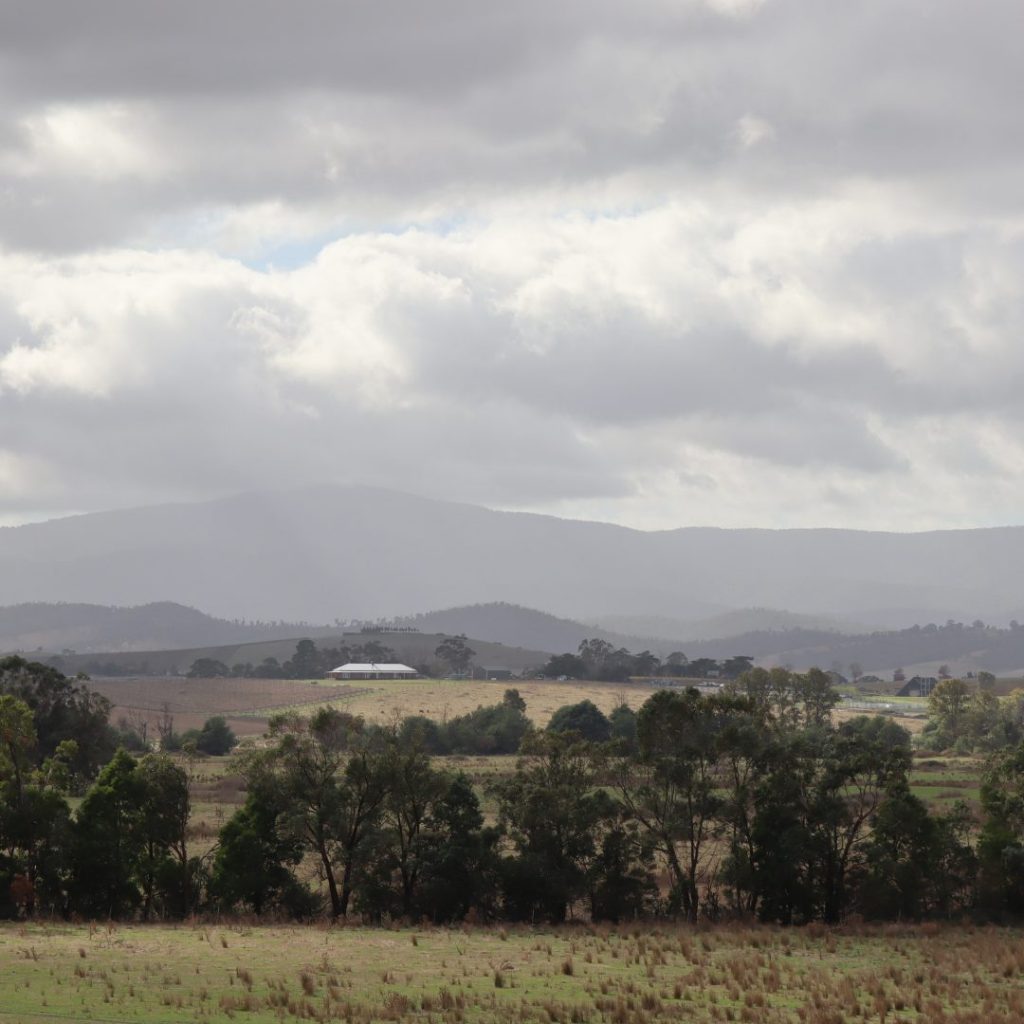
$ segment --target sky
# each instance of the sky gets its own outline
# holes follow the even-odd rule
[[[1021,0],[631,0],[349,2],[66,0],[0,5],[0,522],[331,481],[378,485],[442,498],[655,528],[697,525],[915,530],[1024,523],[1024,134]]]

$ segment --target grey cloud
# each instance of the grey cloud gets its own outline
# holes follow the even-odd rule
[[[823,192],[843,180],[862,176],[916,182],[950,202],[1020,202],[1023,128],[1010,101],[1024,83],[1015,41],[1022,26],[1019,3],[998,0],[979,10],[954,3],[832,5],[799,0],[770,0],[750,16],[726,17],[695,1],[688,4],[447,4],[411,9],[407,4],[251,3],[140,5],[127,2],[70,6],[58,20],[42,5],[11,5],[0,23],[0,69],[10,97],[7,118],[36,114],[48,104],[134,103],[147,113],[167,148],[168,174],[155,182],[88,182],[74,176],[5,180],[14,216],[4,236],[8,244],[34,248],[72,248],[146,236],[145,216],[216,215],[223,206],[280,201],[339,225],[370,218],[419,220],[436,204],[461,207],[555,187],[583,187],[643,173],[655,189],[706,189],[710,178],[746,193],[788,196]],[[771,139],[746,149],[737,142],[737,122],[751,114],[772,127]],[[54,222],[71,224],[62,241],[46,228]]]
[[[743,506],[749,485],[770,500],[780,473],[801,494],[851,495],[885,478],[933,509],[928,480],[963,472],[1010,489],[1021,417],[1024,239],[1016,220],[1024,194],[1019,1],[993,0],[982,8],[939,0],[824,5],[816,0],[771,0],[731,17],[703,2],[409,3],[255,2],[116,4],[6,4],[0,13],[0,258],[27,252],[25,276],[59,280],[32,320],[19,288],[0,301],[0,452],[19,455],[38,483],[0,500],[0,510],[104,506],[322,479],[348,479],[507,505],[624,501],[658,479]],[[345,235],[301,274],[255,274],[210,252],[260,259],[296,241],[316,248]],[[193,270],[187,284],[135,303],[132,274],[172,275],[160,258],[169,249]],[[69,367],[76,353],[105,368],[107,389],[90,395]],[[94,274],[101,311],[64,292]],[[79,331],[76,351],[53,348],[70,323]],[[28,384],[2,361],[18,344]],[[122,269],[96,271],[114,253]]]

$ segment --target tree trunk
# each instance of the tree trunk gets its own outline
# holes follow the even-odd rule
[[[328,852],[324,843],[319,840],[318,850],[322,863],[328,887],[331,904],[332,917],[336,919],[344,913],[339,895],[335,876]]]

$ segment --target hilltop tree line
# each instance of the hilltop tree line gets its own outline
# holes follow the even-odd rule
[[[877,919],[1024,914],[1024,744],[996,753],[984,776],[980,833],[966,806],[935,815],[909,790],[910,735],[889,719],[863,717],[833,725],[834,692],[825,673],[753,669],[710,697],[693,689],[656,691],[636,713],[623,706],[607,717],[588,702],[561,708],[544,731],[530,727],[517,692],[469,717],[481,734],[502,735],[501,723],[519,733],[517,765],[485,788],[496,813],[488,823],[470,778],[441,768],[430,756],[429,720],[415,719],[380,727],[334,709],[274,719],[267,747],[244,756],[245,802],[224,825],[212,853],[198,857],[190,847],[190,768],[156,752],[137,758],[119,749],[99,768],[102,745],[80,746],[70,734],[105,710],[85,686],[16,659],[0,665],[0,914],[76,914],[94,918],[179,918],[195,912],[246,912],[275,915],[462,920],[562,921],[572,916],[614,920],[661,916],[707,919],[736,916],[789,923],[841,920],[852,912]],[[85,794],[73,813],[66,796]]]
[[[219,678],[226,677],[249,678],[312,679],[323,678],[329,671],[345,663],[384,663],[396,661],[396,653],[375,639],[361,644],[319,648],[313,640],[306,638],[298,641],[293,656],[282,664],[274,657],[266,658],[256,666],[250,662],[234,664],[230,667],[220,660],[208,657],[195,659],[188,673],[189,678]],[[464,634],[442,637],[434,652],[434,657],[452,673],[461,674],[467,671],[476,652],[470,647]],[[420,674],[429,675],[429,666],[419,666]]]
[[[553,656],[543,668],[543,674],[550,678],[589,679],[603,681],[625,681],[633,677],[716,678],[735,679],[752,667],[753,657],[740,655],[721,660],[703,657],[690,660],[681,652],[673,652],[663,660],[647,650],[635,654],[598,637],[581,641],[577,653],[565,653]]]
[[[255,666],[252,662],[235,663],[229,667],[222,661],[208,657],[195,659],[187,675],[191,678],[218,678],[222,677],[288,679],[322,679],[331,670],[347,662],[386,662],[395,660],[394,651],[377,641],[369,641],[364,644],[318,648],[314,641],[308,638],[298,641],[293,656],[282,663],[273,657],[267,657]]]

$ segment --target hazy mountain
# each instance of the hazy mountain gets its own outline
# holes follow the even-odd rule
[[[608,615],[599,617],[596,621],[600,627],[626,634],[669,639],[685,637],[691,640],[701,640],[732,637],[754,632],[795,630],[800,629],[834,631],[838,633],[858,633],[866,630],[841,617],[807,615],[776,609],[750,608],[727,611],[705,618],[690,620],[682,620],[652,615]]]
[[[674,644],[668,639],[615,631],[503,602],[493,602],[447,609],[403,617],[397,620],[399,624],[411,626],[427,632],[461,633],[505,644],[539,649],[554,653],[575,652],[583,640],[595,637],[636,652],[648,648],[667,655]]]
[[[239,643],[300,635],[307,631],[312,635],[337,631],[337,627],[317,629],[294,623],[248,623],[215,618],[195,609],[166,600],[133,607],[121,607],[79,603],[27,603],[0,608],[0,651],[38,651],[58,652],[67,649],[82,652],[129,650],[134,651]]]
[[[302,623],[254,623],[220,619],[172,602],[157,602],[135,607],[119,607],[84,604],[36,602],[0,608],[0,652],[9,651],[58,653],[70,649],[77,653],[144,652],[288,641],[304,636],[337,640],[340,627]],[[440,610],[396,619],[390,625],[414,628],[425,634],[466,634],[481,641],[551,653],[576,650],[581,641],[595,636],[635,651],[654,646],[660,654],[674,648],[671,643],[607,630],[519,606],[500,602]]]
[[[685,644],[683,649],[690,659],[700,657],[723,658],[738,654],[751,655],[764,665],[785,665],[801,670],[814,666],[835,668],[847,675],[851,664],[857,663],[863,671],[889,678],[895,669],[902,668],[910,674],[922,672],[934,675],[940,665],[946,665],[954,675],[985,669],[1005,676],[1018,675],[1024,670],[1024,627],[1000,629],[954,622],[948,625],[917,626],[897,631],[885,631],[856,635],[841,635],[830,631],[798,630],[751,633],[723,640],[696,641]]]
[[[1019,580],[1024,577],[1024,527],[905,534],[828,530],[732,530],[697,528],[652,532],[532,514],[501,512],[368,488],[327,486],[299,491],[249,494],[203,503],[167,505],[84,515],[0,530],[0,605],[32,601],[66,601],[124,605],[170,600],[224,617],[321,622],[402,614],[421,609],[500,601],[540,608],[586,622],[604,614],[658,615],[681,620],[706,617],[708,608],[774,607],[804,614],[861,617],[861,609],[886,608],[941,609],[961,619],[986,618],[1019,604]]]

